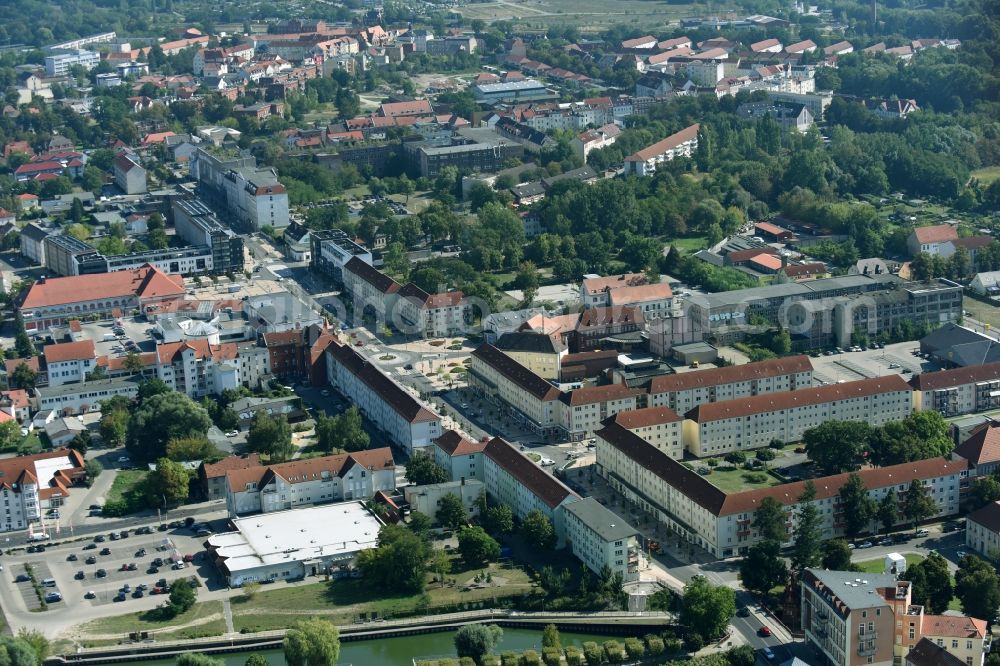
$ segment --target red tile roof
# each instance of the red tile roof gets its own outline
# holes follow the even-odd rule
[[[638,396],[641,392],[627,387],[623,383],[598,386],[586,386],[561,395],[560,399],[565,405],[574,406],[606,402],[616,400],[621,400]]]
[[[533,462],[503,439],[496,437],[489,441],[484,448],[485,455],[514,478],[530,492],[549,507],[554,508],[570,497],[579,498],[576,494],[561,482]]]
[[[231,455],[216,463],[203,463],[202,470],[206,478],[210,478],[224,477],[226,473],[233,470],[250,468],[260,465],[260,458],[258,453],[251,453],[246,455]]]
[[[767,222],[760,222],[755,224],[755,229],[769,234],[776,235],[790,233],[790,231],[777,225]]]
[[[82,340],[84,341],[47,345],[43,349],[43,354],[48,364],[54,363],[97,358],[96,357],[95,343],[91,340]]]
[[[344,271],[350,272],[371,285],[384,294],[392,294],[397,292],[401,289],[401,285],[389,276],[356,257],[352,257],[344,266]]]
[[[384,103],[379,107],[379,112],[382,116],[389,117],[431,114],[433,113],[433,108],[428,100],[416,100],[407,102]]]
[[[235,343],[225,343],[218,345],[211,345],[208,340],[201,340],[194,339],[175,343],[168,343],[157,345],[157,354],[161,364],[168,364],[176,362],[184,351],[193,350],[197,359],[211,358],[216,361],[236,359],[239,350]]]
[[[1000,426],[988,423],[978,428],[964,441],[954,449],[954,453],[974,465],[979,465],[1000,462]]]
[[[783,261],[780,258],[771,254],[763,252],[749,259],[749,263],[757,265],[766,269],[775,270],[775,271],[781,269]]]
[[[939,371],[922,373],[911,378],[909,383],[915,389],[921,391],[927,391],[953,387],[985,381],[992,381],[1000,378],[1000,362],[965,367]]]
[[[450,456],[474,454],[481,452],[485,449],[486,442],[475,442],[465,437],[456,431],[449,429],[435,440],[435,444]]]
[[[647,407],[634,410],[619,412],[611,417],[611,421],[630,430],[649,427],[654,425],[679,422],[683,420],[678,414],[668,407]]]
[[[185,294],[183,279],[179,276],[170,276],[148,264],[138,269],[101,274],[42,279],[36,282],[31,286],[20,308],[27,309],[110,299],[119,299],[137,296],[141,300],[174,296],[179,297]]]
[[[966,616],[922,615],[921,630],[922,635],[939,636],[968,639],[970,638],[982,640],[986,636],[987,621]]]
[[[20,488],[26,482],[39,483],[35,466],[36,462],[45,460],[64,459],[73,467],[57,471],[47,485],[39,485],[39,496],[46,499],[54,495],[67,495],[70,487],[75,480],[81,478],[85,475],[83,455],[72,449],[61,448],[46,452],[37,454],[8,458],[0,460],[0,488]]]
[[[908,393],[912,390],[908,383],[897,374],[885,377],[865,379],[837,384],[829,384],[821,387],[803,388],[792,391],[764,394],[745,398],[698,405],[684,416],[698,423],[704,423],[777,411],[798,407],[842,400],[883,394],[891,392],[904,391]]]
[[[653,377],[650,388],[650,394],[687,390],[740,382],[744,382],[780,376],[811,372],[813,368],[809,356],[797,355],[788,357],[771,359],[742,365],[735,365]]]
[[[1000,533],[1000,500],[989,504],[973,512],[967,516],[967,520],[981,525],[988,530],[995,533]]]
[[[625,274],[599,277],[595,278],[587,278],[582,281],[582,286],[585,293],[593,295],[625,287],[643,285],[648,282],[647,276],[643,273],[627,273]]]
[[[276,476],[290,483],[301,483],[316,480],[322,477],[324,471],[336,476],[342,476],[354,466],[359,465],[369,470],[393,470],[395,466],[391,450],[388,446],[364,451],[331,455],[317,458],[301,459],[267,466],[261,465],[250,467],[231,469],[226,472],[227,481],[231,491],[238,492],[245,491],[247,482],[256,482],[258,490]]]
[[[956,228],[951,225],[944,224],[914,228],[913,232],[918,242],[922,244],[937,243],[952,240],[957,240],[958,236]]]

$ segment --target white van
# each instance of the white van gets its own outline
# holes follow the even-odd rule
[[[49,539],[49,534],[42,532],[38,532],[40,533],[35,533],[29,537],[29,541],[44,541]]]

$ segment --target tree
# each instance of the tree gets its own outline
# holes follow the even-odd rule
[[[786,525],[787,518],[783,506],[773,497],[768,496],[762,499],[754,515],[752,527],[757,530],[762,539],[774,541],[780,544],[788,540]]]
[[[182,614],[194,606],[196,599],[195,590],[190,586],[188,579],[176,579],[171,585],[168,606],[174,615]]]
[[[260,591],[261,584],[255,581],[246,581],[241,584],[240,589],[243,597],[249,600],[254,598]]]
[[[684,589],[683,604],[680,618],[683,625],[692,633],[699,636],[705,642],[722,635],[736,611],[735,591],[729,587],[711,585],[705,577],[693,579]]]
[[[842,539],[830,539],[825,541],[821,545],[821,564],[824,569],[839,571],[851,571],[851,557],[852,553],[846,541]]]
[[[385,525],[380,529],[378,547],[362,551],[358,556],[358,566],[367,582],[377,589],[409,592],[413,593],[423,591],[425,582],[427,561],[430,555],[430,550],[426,541],[405,527],[397,525]]]
[[[187,471],[182,465],[163,456],[157,461],[156,468],[148,477],[149,490],[151,494],[150,501],[159,507],[161,500],[164,506],[180,504],[188,498],[190,477]]]
[[[869,497],[863,481],[858,474],[852,473],[838,492],[845,521],[845,533],[848,537],[853,538],[868,528],[877,508],[875,502]]]
[[[37,661],[37,666],[41,666],[50,654],[51,648],[49,639],[40,630],[23,627],[17,632],[17,639],[21,640],[30,645],[35,654]]]
[[[559,631],[555,624],[547,624],[543,630],[542,643],[543,648],[553,648],[560,651],[562,649]]]
[[[807,454],[821,469],[826,476],[859,469],[870,438],[872,429],[870,425],[864,422],[838,421],[828,421],[814,428],[807,429],[802,435]]]
[[[183,393],[171,392],[158,394],[146,399],[141,399],[138,408],[133,411],[128,421],[126,446],[135,457],[145,460],[152,460],[164,457],[169,440],[193,436],[204,436],[212,424],[206,410]],[[140,385],[140,398],[142,394],[142,385]]]
[[[991,476],[987,477],[978,477],[973,481],[968,501],[970,510],[975,510],[999,500],[1000,500],[1000,480],[994,477]]]
[[[822,527],[822,520],[814,503],[816,495],[815,487],[812,481],[807,481],[803,491],[798,500],[799,509],[798,518],[795,525],[790,559],[792,568],[799,571],[809,567],[815,567],[821,559]]]
[[[408,524],[410,528],[415,534],[419,535],[428,533],[432,526],[432,521],[428,515],[416,510],[410,513]]]
[[[167,444],[166,455],[170,460],[180,462],[204,460],[210,461],[219,459],[221,456],[219,450],[205,437],[188,437],[172,440]]]
[[[249,449],[269,456],[272,461],[278,462],[290,459],[294,451],[291,428],[284,414],[274,417],[259,409],[252,418],[247,437],[247,445]]]
[[[429,454],[421,451],[414,454],[406,464],[406,478],[412,483],[416,485],[426,485],[444,482],[448,480],[448,472],[434,461]]]
[[[489,507],[486,511],[483,521],[485,527],[488,532],[495,535],[505,535],[511,533],[514,528],[513,513],[509,505],[504,504],[500,504]]]
[[[103,467],[99,461],[95,459],[90,459],[85,462],[86,481],[88,486],[91,486],[96,479],[103,471]]]
[[[6,666],[38,666],[41,662],[36,653],[32,643],[19,637],[15,638],[8,636],[0,636],[0,660]]]
[[[500,552],[500,545],[480,527],[465,527],[458,533],[458,549],[463,559],[469,566],[476,567],[482,566],[499,558]]]
[[[933,614],[940,614],[947,610],[953,596],[951,577],[946,560],[940,554],[932,553],[929,557],[913,566],[908,568],[901,578],[912,583],[912,594],[913,602],[928,607]]]
[[[468,513],[460,496],[454,493],[446,493],[438,502],[437,519],[440,524],[451,529],[457,529],[468,522]]]
[[[129,420],[129,413],[124,409],[110,409],[103,410],[98,430],[101,438],[107,445],[115,447],[123,445],[126,440],[127,428]]]
[[[176,666],[225,666],[225,662],[221,659],[212,657],[206,654],[195,652],[187,652],[179,655],[176,661]]]
[[[145,366],[139,354],[135,352],[129,351],[123,362],[123,368],[131,374],[136,374],[143,371]]]
[[[876,518],[883,527],[887,535],[898,520],[898,510],[895,489],[891,488],[879,501],[876,513]]]
[[[987,618],[991,620],[995,616],[1000,605],[1000,579],[995,568],[984,560],[973,555],[967,555],[960,561],[958,570],[955,575],[955,593],[961,602],[963,611],[970,616],[978,618]]]
[[[263,655],[255,653],[251,655],[247,658],[245,662],[245,666],[269,666],[269,662],[267,660]]]
[[[556,541],[556,536],[554,528],[551,521],[539,509],[532,509],[524,518],[521,528],[524,535],[529,544],[535,548],[547,550],[554,548]]]
[[[741,560],[740,569],[740,576],[744,587],[764,597],[775,587],[785,580],[787,573],[787,568],[784,561],[780,555],[780,544],[772,540],[764,540],[750,547],[745,557]]]
[[[477,664],[481,664],[484,656],[490,654],[503,637],[503,630],[497,625],[472,624],[461,626],[454,636],[454,643],[458,656],[472,658]]]
[[[331,417],[321,412],[317,421],[316,430],[319,445],[324,450],[329,452],[335,449],[342,449],[349,452],[359,451],[367,449],[370,444],[370,437],[363,427],[362,417],[357,407],[353,406],[341,414]]]
[[[26,363],[22,362],[17,365],[11,374],[10,379],[11,386],[15,388],[25,389],[29,390],[34,388],[37,380],[38,372],[31,368]]]
[[[337,662],[340,652],[339,630],[335,625],[326,620],[318,618],[313,618],[300,621],[287,631],[283,644],[283,649],[286,662],[289,666],[329,666]]]
[[[901,509],[903,516],[912,523],[915,531],[917,523],[936,514],[938,510],[937,506],[933,499],[928,493],[919,479],[913,479],[902,498]]]
[[[142,380],[138,385],[136,402],[141,406],[151,399],[158,395],[163,395],[173,393],[168,385],[158,378],[154,377]]]

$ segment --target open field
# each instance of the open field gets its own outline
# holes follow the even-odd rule
[[[882,573],[884,569],[884,560],[878,558],[855,563],[863,573]],[[916,553],[908,553],[904,555],[908,568],[917,564],[926,558]]]
[[[979,180],[983,185],[987,185],[1000,178],[1000,166],[992,166],[976,170],[972,172],[971,177]]]
[[[121,500],[129,491],[133,489],[145,480],[148,475],[148,471],[142,470],[119,470],[107,494],[106,502],[109,502]]]
[[[963,298],[963,308],[970,313],[971,318],[988,325],[994,329],[1000,329],[1000,307],[989,304],[973,298]]]
[[[727,470],[721,471],[717,468],[706,478],[715,486],[727,493],[735,493],[754,489],[774,486],[780,483],[777,479],[763,471],[751,471],[740,467],[734,470]],[[767,479],[762,483],[749,480],[750,478],[757,477]]]
[[[601,0],[529,0],[516,2],[504,0],[494,2],[465,5],[456,9],[468,20],[479,19],[487,22],[511,20],[528,27],[544,28],[553,25],[572,25],[584,30],[597,31],[614,24],[635,24],[651,30],[678,23],[680,18],[703,13],[703,7],[698,4],[670,5],[664,3],[639,0],[619,0],[613,3],[608,3]]]
[[[185,625],[191,626],[171,633],[172,637],[187,638],[224,633],[225,625],[222,619],[223,606],[221,601],[208,601],[195,604],[189,611],[163,621],[155,611],[144,611],[97,619],[80,626],[82,632],[93,635],[122,634],[134,631],[147,631],[158,630]],[[216,622],[222,622],[221,632],[210,631]]]

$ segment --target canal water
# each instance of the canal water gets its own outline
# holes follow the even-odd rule
[[[440,632],[414,636],[346,642],[342,643],[338,666],[411,666],[414,657],[455,657],[453,640],[454,632]],[[495,650],[496,654],[509,650],[519,652],[530,649],[541,651],[541,631],[505,627],[502,641]],[[593,634],[560,632],[562,646],[575,645],[580,646],[587,641],[602,642],[612,637]],[[225,661],[226,666],[242,666],[253,651],[216,655]],[[287,666],[281,650],[266,650],[258,652],[266,657],[271,666]],[[120,666],[168,666],[174,662],[167,660],[133,662]]]

